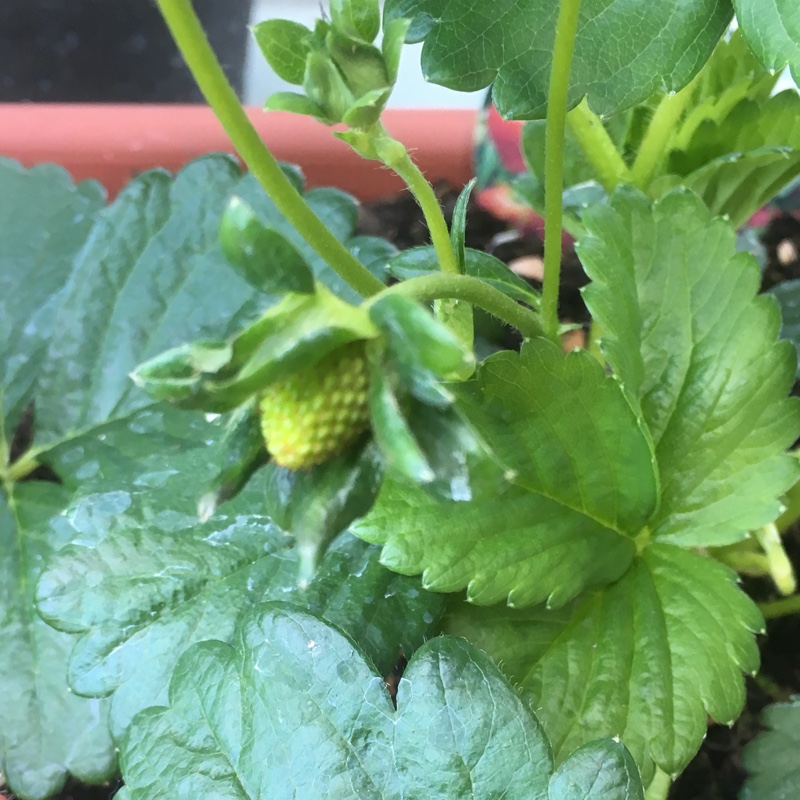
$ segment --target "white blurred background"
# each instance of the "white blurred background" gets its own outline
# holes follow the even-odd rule
[[[390,101],[389,106],[409,108],[433,107],[446,108],[476,108],[481,105],[485,92],[469,93],[459,93],[425,82],[422,76],[419,62],[421,45],[407,46],[404,50],[398,83]],[[245,66],[244,97],[246,104],[260,106],[272,92],[292,89],[273,73],[258,51],[251,37]],[[294,20],[310,26],[319,18],[322,3],[318,0],[255,0],[252,19],[253,23],[269,18],[277,17]],[[778,87],[782,89],[794,85],[787,71]]]

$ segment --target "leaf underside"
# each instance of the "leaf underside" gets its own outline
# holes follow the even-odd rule
[[[586,95],[592,110],[603,116],[612,116],[646,99],[657,90],[678,91],[702,68],[732,18],[731,7],[727,0],[689,0],[678,5],[671,0],[584,0],[581,7],[571,78],[569,105],[574,106]],[[513,0],[498,6],[479,0],[388,0],[385,7],[385,19],[404,17],[413,19],[408,39],[425,42],[422,54],[422,69],[426,79],[461,91],[473,91],[493,84],[493,99],[501,114],[509,118],[528,119],[544,118],[558,5],[546,0]]]

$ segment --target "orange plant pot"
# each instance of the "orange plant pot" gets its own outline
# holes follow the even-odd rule
[[[104,185],[112,198],[134,175],[159,166],[174,172],[194,158],[212,152],[235,152],[230,141],[210,109],[198,106],[0,104],[0,156],[10,157],[28,166],[47,162],[60,164],[77,180],[96,179]],[[363,159],[332,134],[329,128],[311,119],[290,114],[249,109],[248,114],[272,153],[280,160],[301,165],[311,186],[334,185],[366,201],[402,191],[404,184],[387,169]],[[460,187],[472,177],[472,148],[477,112],[466,110],[388,110],[384,120],[387,130],[410,149],[414,158],[430,180],[446,180]]]

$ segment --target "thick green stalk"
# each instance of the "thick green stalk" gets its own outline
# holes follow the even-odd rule
[[[563,208],[562,204],[563,182],[563,163],[569,82],[581,0],[561,0],[557,22],[549,89],[545,143],[545,238],[542,307],[544,327],[548,336],[556,342],[559,338],[558,302],[562,249]]]
[[[481,308],[518,329],[524,337],[530,338],[544,335],[544,330],[538,314],[529,310],[501,292],[478,278],[464,275],[452,275],[441,272],[410,279],[384,290],[383,294],[400,294],[422,302],[443,299],[454,299],[464,301]],[[376,298],[372,298],[368,303],[373,302]]]
[[[246,114],[220,66],[189,0],[156,0],[161,12],[180,50],[200,89],[247,166],[280,211],[317,253],[349,284],[363,296],[369,296],[383,290],[383,284],[368,271],[328,229],[307,204],[281,170],[280,166],[264,144]]]
[[[780,534],[775,524],[770,524],[754,532],[754,536],[761,546],[769,564],[769,572],[776,586],[782,595],[792,595],[797,589],[797,583],[792,564],[784,548]]]
[[[410,156],[404,145],[391,137],[379,123],[369,134],[374,148],[381,161],[403,179],[419,205],[425,218],[441,270],[447,273],[458,274],[460,269],[447,224],[439,201],[432,186]]]
[[[567,114],[567,121],[573,134],[576,138],[594,171],[598,181],[609,194],[619,185],[629,181],[629,170],[616,146],[607,131],[600,118],[589,109],[586,98],[582,103]]]
[[[665,800],[668,796],[672,781],[671,777],[659,768],[657,768],[655,775],[645,793],[645,800]]]
[[[779,600],[759,604],[759,608],[765,619],[774,619],[793,614],[800,613],[800,594],[796,594]]]
[[[666,156],[669,142],[692,97],[699,75],[678,93],[665,95],[654,113],[643,139],[630,173],[630,182],[643,191],[647,190]]]

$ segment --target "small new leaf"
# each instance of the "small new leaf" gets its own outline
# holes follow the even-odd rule
[[[278,19],[270,19],[255,25],[252,30],[257,44],[267,62],[279,77],[293,85],[302,85],[304,79],[306,60],[311,50],[312,31],[301,24],[294,21]]]

